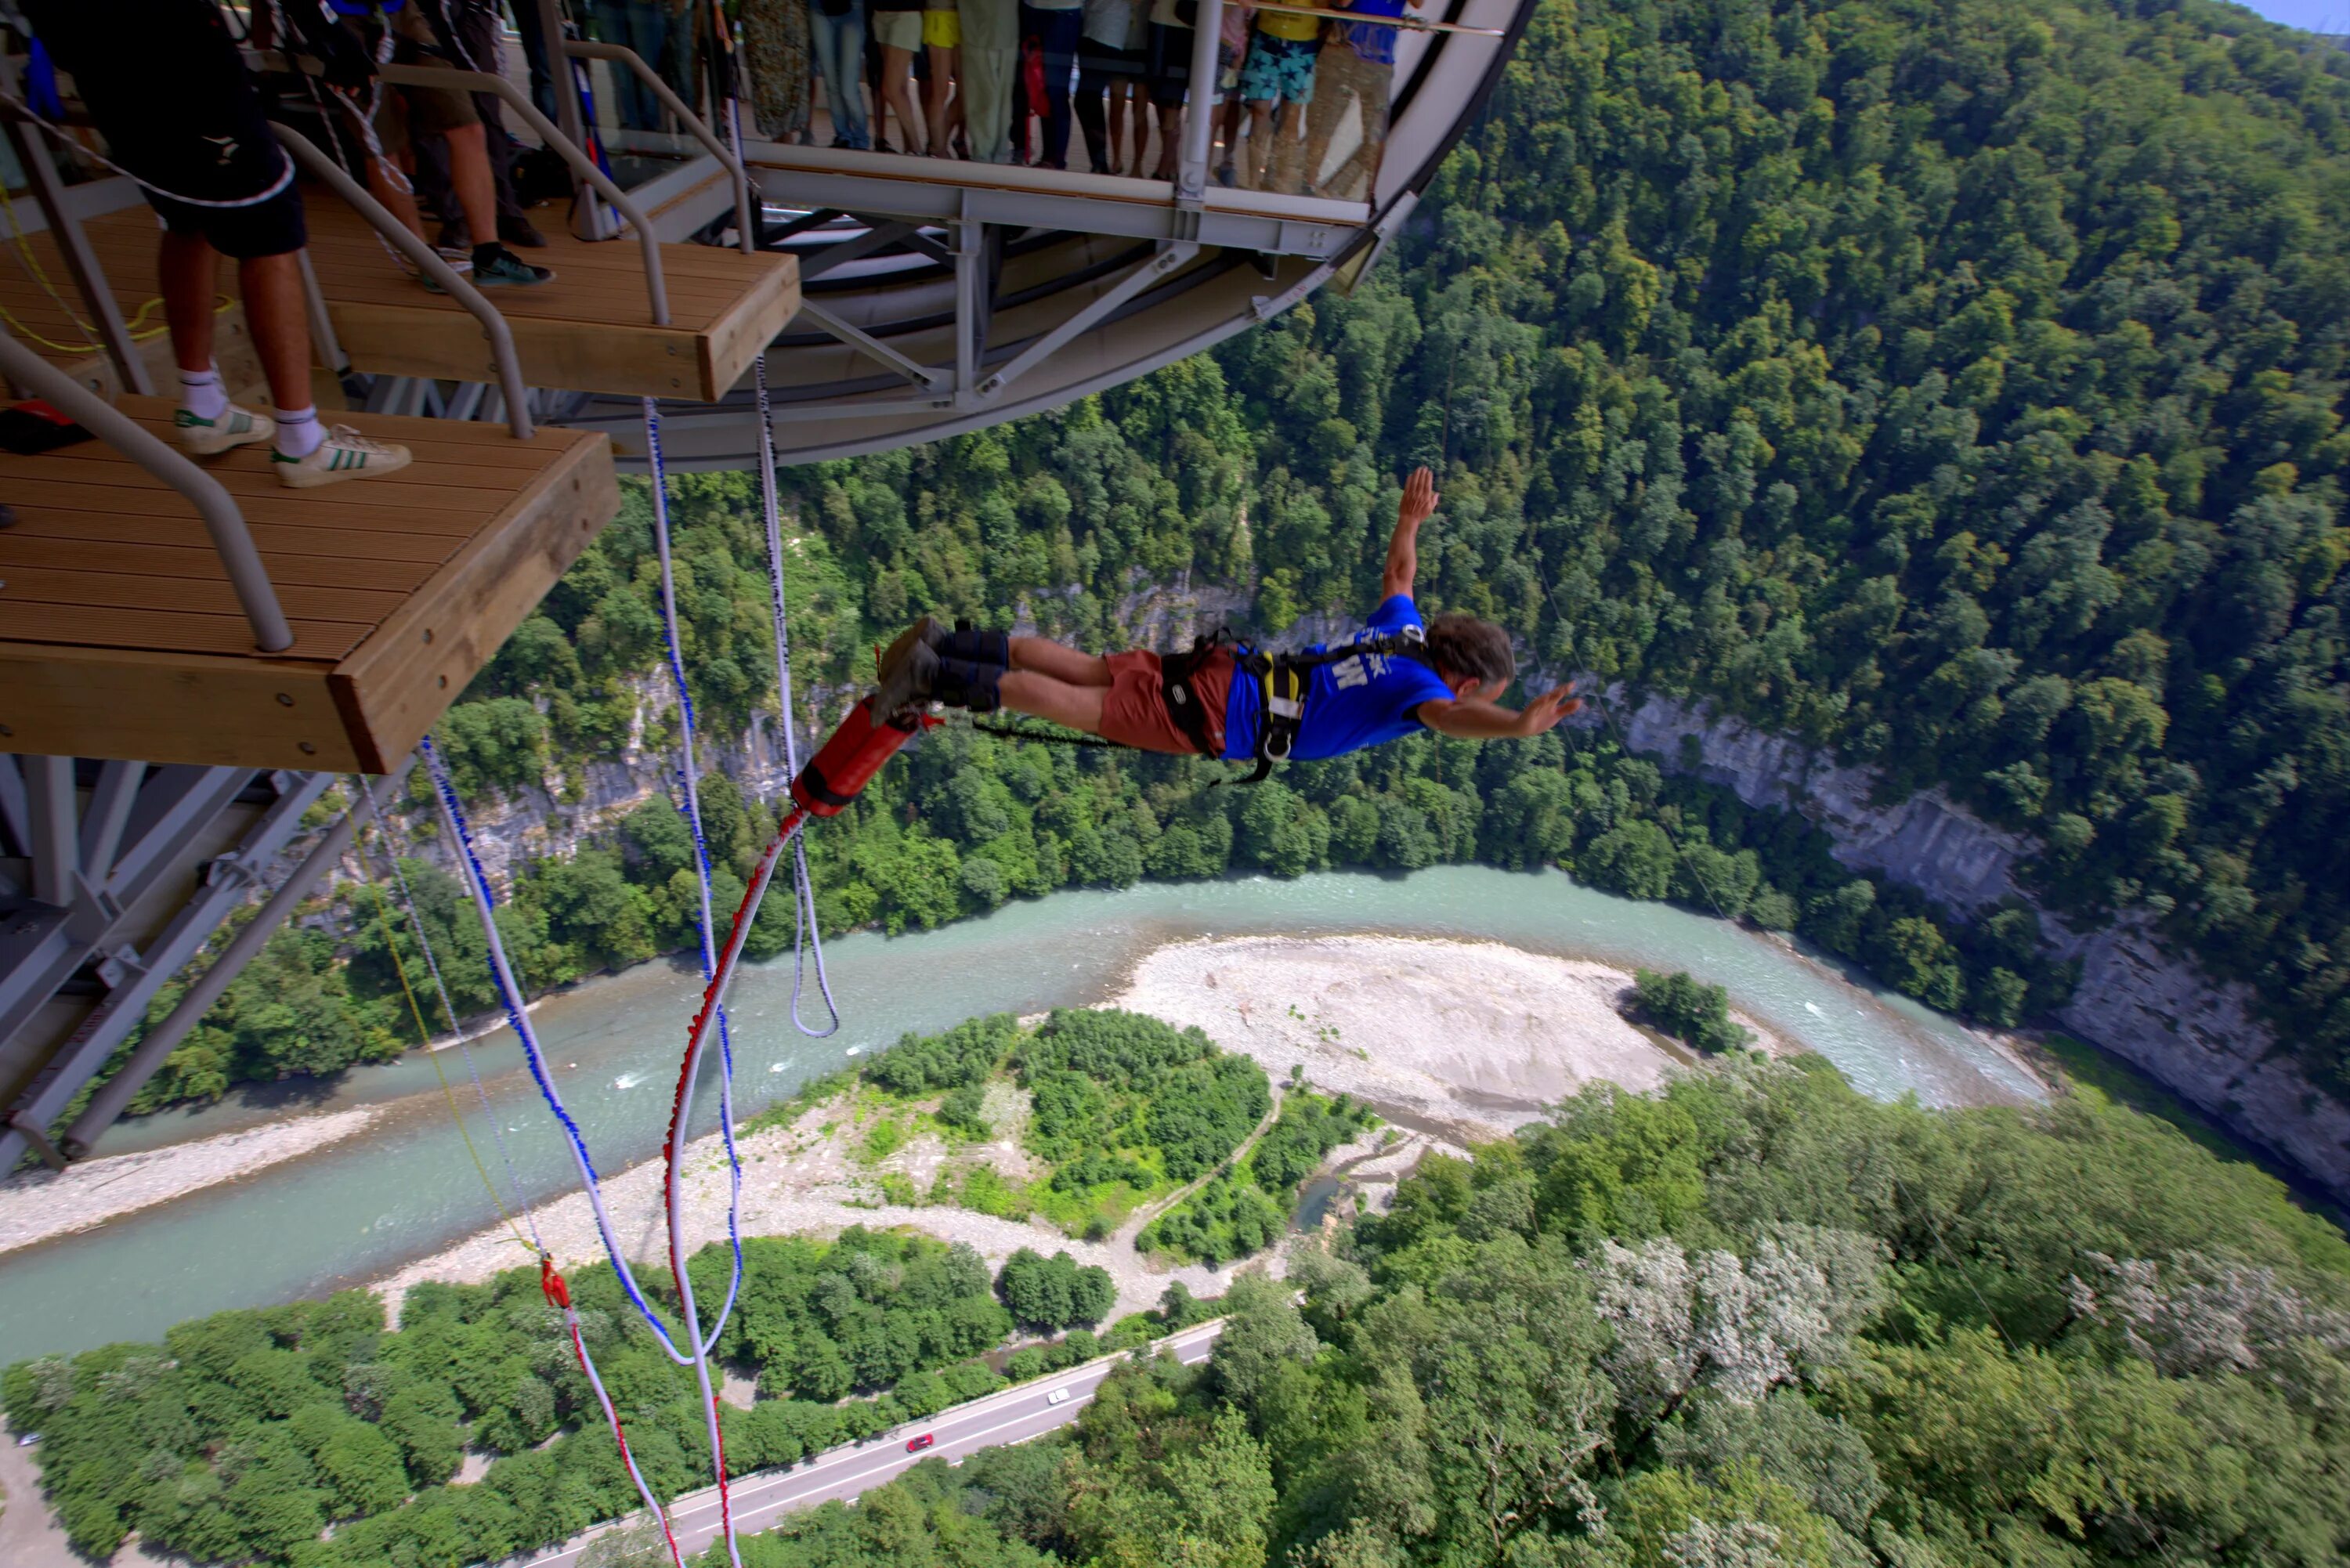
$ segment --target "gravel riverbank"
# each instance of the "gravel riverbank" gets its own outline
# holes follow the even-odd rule
[[[133,1154],[98,1158],[71,1165],[62,1173],[41,1168],[0,1180],[0,1254],[101,1224],[114,1218],[179,1199],[197,1189],[229,1181],[310,1152],[359,1132],[380,1114],[375,1107],[364,1106],[297,1118]]]

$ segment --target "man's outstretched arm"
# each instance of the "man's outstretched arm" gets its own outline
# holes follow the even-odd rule
[[[1396,524],[1389,544],[1381,587],[1381,602],[1397,596],[1412,594],[1417,565],[1417,535],[1419,527],[1433,512],[1438,500],[1431,472],[1425,466],[1416,469],[1406,483]]]
[[[1421,703],[1417,715],[1426,727],[1451,737],[1471,740],[1532,737],[1547,732],[1581,706],[1571,686],[1561,686],[1534,700],[1523,710],[1513,711],[1475,696],[1446,701],[1431,701]]]

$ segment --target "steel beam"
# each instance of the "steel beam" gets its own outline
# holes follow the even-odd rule
[[[141,1018],[152,999],[244,897],[249,888],[300,826],[303,814],[332,781],[330,774],[279,772],[269,776],[278,796],[246,832],[234,853],[211,860],[192,895],[141,952],[118,947],[100,973],[109,985],[105,996],[51,1056],[47,1064],[10,1108],[8,1128],[0,1131],[0,1172],[12,1168],[29,1145],[22,1123],[46,1128],[59,1116]],[[109,937],[117,943],[130,900],[124,899],[89,946],[93,953],[106,950]],[[145,836],[152,838],[173,813],[159,813]],[[172,844],[184,846],[188,832],[173,833]],[[45,1005],[57,988],[53,983],[38,999]],[[234,804],[234,791],[220,805]],[[81,967],[77,963],[58,981]]]
[[[30,815],[30,844],[33,897],[38,901],[65,908],[73,901],[81,867],[72,757],[35,756],[31,758],[27,788]]]
[[[939,392],[951,391],[951,376],[911,359],[853,325],[817,306],[803,300],[798,314],[801,319],[811,322],[834,337],[903,376],[913,384]]]
[[[1148,286],[1166,277],[1197,254],[1198,246],[1179,241],[1166,246],[1147,262],[1135,268],[1079,311],[1034,342],[978,386],[977,395],[991,400],[1085,331],[1105,320]]]
[[[323,874],[341,858],[352,840],[356,816],[348,808],[278,888],[255,918],[246,924],[161,1021],[146,1033],[130,1057],[96,1094],[67,1131],[62,1142],[68,1158],[83,1158],[116,1119],[303,899]],[[379,815],[398,799],[415,762],[412,753],[369,790],[372,814]]]

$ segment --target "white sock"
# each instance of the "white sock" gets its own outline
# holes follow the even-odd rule
[[[215,369],[194,373],[182,369],[178,371],[182,390],[181,406],[198,419],[216,421],[230,404]]]
[[[309,456],[326,439],[325,428],[318,421],[314,405],[298,410],[275,409],[273,413],[276,425],[275,446],[279,453],[290,459],[297,460]]]

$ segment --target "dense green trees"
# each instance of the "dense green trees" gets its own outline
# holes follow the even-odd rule
[[[1214,1266],[1265,1250],[1284,1235],[1295,1209],[1298,1185],[1320,1165],[1330,1151],[1377,1122],[1377,1116],[1345,1095],[1328,1100],[1294,1083],[1283,1095],[1280,1115],[1234,1169],[1218,1174],[1196,1192],[1143,1227],[1135,1239],[1137,1249],[1203,1261]]]
[[[2350,1549],[2350,1435],[2336,1395],[2350,1369],[2350,1241],[2292,1205],[2278,1184],[2088,1092],[2042,1109],[1936,1112],[1866,1101],[1822,1064],[1739,1061],[1646,1097],[1597,1088],[1471,1161],[1430,1160],[1332,1251],[1306,1243],[1284,1283],[1243,1273],[1219,1304],[1229,1324],[1203,1372],[1163,1359],[1114,1374],[1070,1434],[910,1477],[873,1519],[904,1521],[889,1543],[903,1559],[1106,1563],[1574,1564],[1580,1568],[1869,1564],[2332,1563]],[[876,1563],[879,1537],[857,1533],[872,1492],[853,1511],[827,1509],[782,1525],[776,1563]]]
[[[997,1291],[1015,1321],[1026,1327],[1055,1332],[1078,1324],[1097,1324],[1107,1315],[1116,1300],[1116,1287],[1107,1271],[1097,1266],[1079,1266],[1065,1249],[1047,1258],[1024,1246],[1013,1251],[997,1278]]]
[[[1643,968],[1637,971],[1631,1005],[1636,1015],[1666,1033],[1680,1039],[1700,1051],[1711,1054],[1740,1048],[1752,1035],[1730,1019],[1727,992],[1723,987],[1698,982],[1684,971],[1668,974]]]

